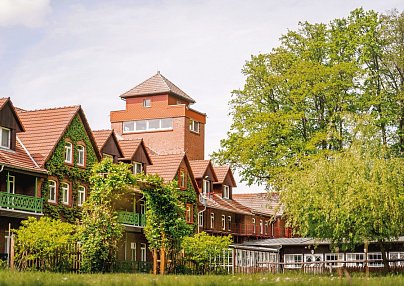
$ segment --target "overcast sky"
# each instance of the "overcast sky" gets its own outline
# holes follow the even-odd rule
[[[335,18],[347,16],[350,11],[358,7],[384,12],[395,8],[404,10],[404,0],[370,0],[366,1],[344,0],[317,0],[218,1],[140,1],[118,0],[111,1],[45,0],[0,0],[0,97],[10,97],[16,106],[27,109],[32,109],[81,104],[93,130],[110,128],[108,111],[124,109],[124,103],[118,96],[159,71],[197,101],[193,108],[206,113],[208,117],[206,126],[205,151],[206,157],[220,146],[220,139],[225,137],[231,123],[228,106],[231,90],[241,88],[244,81],[241,71],[244,63],[254,54],[269,51],[278,44],[279,37],[290,29],[296,29],[299,21],[327,22]],[[246,187],[239,184],[239,191],[247,191]]]

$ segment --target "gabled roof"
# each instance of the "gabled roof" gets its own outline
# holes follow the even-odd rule
[[[203,178],[208,168],[211,168],[213,176],[213,181],[215,182],[217,181],[217,177],[214,170],[213,165],[212,165],[210,160],[193,160],[191,161],[190,162],[191,168],[194,174],[195,178],[200,179],[198,178]]]
[[[57,145],[68,128],[74,117],[78,114],[80,117],[83,123],[98,159],[101,158],[91,130],[83,111],[80,106],[70,106],[64,107],[27,111],[18,109],[18,113],[25,127],[26,132],[20,134],[19,137],[39,166],[43,167],[52,154]]]
[[[17,112],[17,108],[15,108],[12,102],[9,97],[7,98],[0,98],[0,110],[1,110],[8,104],[10,105],[11,111],[13,115],[14,116],[20,130],[16,130],[16,132],[24,132],[25,130],[25,129]]]
[[[120,157],[124,157],[123,152],[117,138],[115,133],[114,130],[95,130],[97,131],[93,131],[94,139],[95,139],[99,152],[100,150],[100,153],[104,146],[107,142],[110,137],[112,137],[117,147],[120,154]]]
[[[232,187],[236,187],[237,186],[231,170],[229,166],[215,166],[213,167],[218,181],[213,184],[223,184],[227,176],[228,178],[228,175],[232,183]]]
[[[138,148],[143,148],[150,164],[152,164],[153,160],[152,162],[150,155],[148,153],[145,145],[143,139],[128,139],[126,140],[121,140],[120,139],[119,144],[123,153],[123,158],[119,158],[120,161],[125,161],[132,160],[136,152],[137,152]]]
[[[149,95],[169,93],[186,101],[190,103],[195,103],[195,100],[188,95],[174,84],[158,72],[156,74],[133,88],[126,92],[119,97],[123,98],[134,97]]]
[[[267,215],[275,215],[279,216],[283,214],[283,209],[280,205],[279,196],[275,194],[265,193],[250,193],[238,194],[232,193],[232,199],[245,206],[250,208],[253,213],[257,213]]]

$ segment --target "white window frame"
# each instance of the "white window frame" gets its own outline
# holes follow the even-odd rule
[[[66,163],[70,163],[70,165],[73,161],[72,147],[72,143],[70,142],[65,142],[64,150],[65,154],[65,158],[64,162]]]
[[[346,253],[346,261],[357,261],[359,260],[364,261],[365,254],[363,253]],[[363,262],[355,262],[351,263],[346,263],[346,266],[352,267],[357,266],[361,267],[363,266]]]
[[[182,188],[186,188],[185,175],[185,171],[182,169],[180,169],[179,183],[179,187]]]
[[[301,268],[301,264],[297,264],[303,262],[303,255],[301,254],[285,254],[284,257],[285,268],[292,269]]]
[[[256,222],[255,218],[252,218],[253,230],[254,235],[256,232]]]
[[[140,259],[142,259],[139,261],[143,262],[146,262],[147,258],[147,247],[146,243],[141,243],[141,255]]]
[[[211,185],[209,180],[205,179],[203,179],[203,183],[202,190],[204,195],[205,193],[205,195],[210,193],[210,189]]]
[[[173,130],[173,126],[174,122],[173,123],[173,118],[157,118],[155,119],[148,119],[133,121],[126,121],[122,123],[123,134],[124,133],[137,133],[148,132],[164,130]],[[159,122],[159,126],[158,128],[154,128],[150,127],[150,121],[154,121],[152,120],[158,120]],[[145,124],[145,129],[139,129],[139,131],[136,127],[138,122],[141,122]],[[168,127],[162,127],[164,119],[165,120],[170,120],[170,126]]]
[[[10,149],[11,141],[11,130],[9,128],[1,127],[0,128],[0,146],[3,148]],[[3,131],[7,131],[8,133],[8,135],[7,146],[3,145]]]
[[[137,261],[137,256],[136,249],[137,251],[137,246],[136,242],[132,242],[130,243],[131,255],[131,261]]]
[[[230,187],[227,185],[223,185],[223,193],[222,197],[225,199],[229,199],[230,197]]]
[[[85,147],[82,145],[77,145],[76,150],[77,148],[77,165],[80,166],[85,166]]]
[[[198,133],[199,135],[200,131],[200,122],[196,121],[192,119],[190,119],[190,127],[189,127],[191,132]]]
[[[368,253],[368,263],[369,267],[383,267],[383,261],[381,260],[382,258],[382,253],[380,252],[372,252]],[[371,260],[376,260],[377,259],[377,261],[373,261]],[[376,257],[377,255],[377,258]]]
[[[9,189],[8,190],[7,189],[8,193],[15,194],[15,176],[11,175],[7,175],[8,177],[8,185]]]
[[[404,252],[390,252],[389,254],[389,258],[390,260],[397,259],[404,259]],[[404,261],[400,261],[396,262],[390,262],[390,265],[393,266],[395,265],[400,266],[404,265]]]
[[[152,107],[151,106],[151,99],[149,98],[145,98],[147,99],[143,99],[143,107],[148,108]]]
[[[68,183],[64,182],[63,181],[60,185],[61,189],[62,204],[69,205],[70,189],[70,185]]]
[[[77,204],[78,206],[82,206],[86,199],[86,189],[85,187],[80,185],[78,188],[78,197]]]
[[[199,212],[198,215],[198,225],[199,227],[203,227],[204,221],[203,212]]]
[[[216,214],[212,213],[210,215],[210,228],[213,229],[214,229],[214,225],[215,215]]]
[[[228,231],[231,231],[231,223],[232,221],[231,216],[228,216],[227,219],[227,227]]]
[[[222,230],[226,230],[226,216],[224,215],[222,215]]]
[[[134,161],[132,162],[133,164],[133,174],[139,174],[143,173],[143,164],[140,162]]]
[[[269,234],[268,233],[268,225],[269,227],[268,221],[265,221],[265,235]]]
[[[260,219],[260,233],[262,236],[264,232],[263,225],[263,221],[264,220]]]
[[[344,259],[344,254],[342,253],[326,253],[324,257],[325,257],[325,260],[326,264],[324,264],[333,268],[340,267],[344,264],[337,262],[339,261],[343,261]]]
[[[57,186],[56,181],[52,180],[48,180],[48,187],[49,191],[48,196],[48,202],[54,203],[58,202],[56,200]],[[53,199],[51,198],[53,197]],[[53,196],[52,195],[53,193]]]
[[[193,223],[193,211],[192,207],[193,208],[192,204],[186,204],[186,222],[189,223]]]

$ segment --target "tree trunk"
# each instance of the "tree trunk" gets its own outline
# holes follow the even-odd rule
[[[384,268],[383,266],[384,271],[383,269],[384,274],[386,274],[390,271],[390,267],[388,261],[387,262],[387,257],[384,243],[381,241],[379,241],[379,244],[382,256]]]
[[[153,274],[156,275],[157,275],[157,249],[153,249]]]
[[[369,270],[368,255],[368,241],[365,241],[364,247],[365,253],[365,273],[367,278],[369,278]]]
[[[160,274],[163,275],[165,274],[166,262],[166,257],[165,240],[165,234],[166,233],[162,232],[162,239],[160,253]]]

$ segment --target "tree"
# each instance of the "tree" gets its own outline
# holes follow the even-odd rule
[[[281,44],[269,53],[252,56],[242,70],[247,79],[243,89],[233,91],[230,104],[233,121],[227,138],[221,141],[221,149],[212,156],[221,163],[228,163],[237,168],[243,179],[250,183],[268,184],[276,187],[277,176],[293,165],[310,158],[341,150],[352,143],[353,121],[349,119],[356,115],[370,113],[383,135],[383,143],[393,148],[399,156],[403,156],[403,85],[402,70],[404,44],[401,32],[403,25],[403,14],[379,15],[373,11],[356,9],[346,18],[336,19],[327,24],[300,23],[299,30],[289,32],[281,38]]]
[[[224,252],[227,251],[232,241],[231,235],[225,236],[213,236],[209,235],[204,232],[196,234],[192,237],[188,237],[184,238],[182,245],[185,255],[188,260],[193,262],[197,266],[198,272],[203,274],[207,271],[209,267],[209,263],[216,258],[223,255]]]
[[[140,175],[137,179],[143,193],[146,199],[146,225],[144,231],[150,247],[153,251],[153,257],[154,263],[153,272],[157,275],[157,259],[158,251],[160,254],[160,275],[165,273],[167,257],[172,254],[181,249],[181,243],[183,238],[193,233],[193,225],[186,224],[185,215],[185,205],[180,198],[180,194],[177,181],[173,181],[169,183],[164,183],[161,177],[153,175],[144,176]]]
[[[123,233],[123,226],[117,221],[117,214],[113,206],[113,202],[118,199],[122,194],[134,191],[135,177],[130,171],[128,165],[123,163],[118,164],[114,164],[111,159],[107,158],[94,166],[90,177],[91,189],[89,196],[83,205],[83,217],[80,232],[80,240],[82,247],[82,252],[83,258],[81,270],[84,272],[104,272],[109,270],[114,261],[117,248],[117,244]]]
[[[21,270],[25,270],[31,267],[38,267],[38,270],[49,271],[68,271],[69,260],[67,248],[70,244],[75,243],[76,235],[76,226],[59,220],[55,220],[48,217],[42,217],[38,220],[30,216],[27,220],[23,220],[19,229],[13,231],[16,235],[15,248],[15,257],[17,268]],[[59,254],[58,259],[55,259],[58,251]]]
[[[289,220],[292,226],[296,226],[295,231],[304,237],[311,237],[329,240],[333,246],[343,250],[352,249],[357,245],[370,241],[375,241],[379,243],[381,249],[385,267],[389,267],[386,258],[384,243],[399,236],[404,233],[404,159],[391,157],[379,138],[372,136],[358,139],[346,151],[336,153],[331,156],[325,156],[308,161],[290,172],[284,174],[280,194]]]

